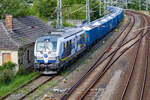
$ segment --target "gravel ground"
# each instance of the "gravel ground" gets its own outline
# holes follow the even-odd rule
[[[111,95],[115,90],[117,86],[117,84],[118,84],[121,77],[121,75],[122,71],[120,70],[116,70],[113,76],[109,82],[106,88],[104,93],[101,95],[99,95],[101,96],[96,99],[99,100],[101,99],[102,100],[110,100],[111,99]]]
[[[81,59],[80,63],[83,63],[78,68],[65,78],[66,79],[62,81],[55,85],[54,88],[52,88],[45,93],[45,95],[47,95],[51,98],[58,100],[59,100],[61,96],[62,96],[64,92],[61,91],[69,89],[74,85],[75,81],[76,82],[80,79],[82,75],[83,75],[87,72],[90,67],[95,61],[98,57],[100,55],[104,52],[104,51],[119,34],[118,34],[124,27],[127,22],[127,18],[125,16],[125,20],[124,18],[123,22],[116,28],[120,31],[116,32],[112,32],[109,38],[104,41],[106,42],[97,49],[98,50],[93,49],[89,52],[90,54],[89,58],[88,56],[87,59],[87,60],[83,62],[82,61]],[[38,98],[36,99],[40,99],[39,100],[43,98],[43,96],[41,96]],[[58,90],[60,91],[55,91]]]

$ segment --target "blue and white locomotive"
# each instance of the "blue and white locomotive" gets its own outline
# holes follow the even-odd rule
[[[123,11],[121,8],[115,7],[109,7],[107,8],[111,13],[101,18],[89,23],[90,24],[86,24],[81,27],[77,28],[72,28],[66,29],[63,33],[59,34],[52,34],[41,37],[36,40],[34,51],[35,61],[34,68],[39,70],[40,71],[44,74],[49,74],[56,73],[62,68],[66,66],[66,64],[77,56],[81,53],[92,44],[97,40],[101,38],[118,25],[118,24],[123,18]]]

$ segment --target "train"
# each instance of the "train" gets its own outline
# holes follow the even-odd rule
[[[89,23],[81,25],[80,27],[72,28],[66,28],[63,32],[59,33],[51,34],[40,37],[36,40],[34,50],[34,58],[35,56],[34,68],[44,74],[55,74],[59,72],[62,68],[66,68],[65,67],[69,62],[75,58],[92,45],[96,41],[105,36],[109,32],[113,29],[120,23],[123,18],[123,13],[124,15],[123,9],[122,9],[118,7],[111,6],[107,7],[107,9],[110,13],[101,18],[95,20]]]

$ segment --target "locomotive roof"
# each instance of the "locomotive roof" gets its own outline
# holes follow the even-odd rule
[[[36,40],[40,42],[47,40],[46,39],[54,40],[58,40],[56,39],[61,38],[65,39],[70,37],[74,35],[83,31],[83,29],[79,27],[77,28],[70,27],[68,28],[67,28],[62,32],[63,31],[59,32],[52,32],[52,34],[46,35],[41,37]]]
[[[62,36],[59,34],[48,34],[50,35],[46,35],[41,37],[37,39],[38,42],[42,42],[46,40],[50,40],[55,41],[60,37]]]

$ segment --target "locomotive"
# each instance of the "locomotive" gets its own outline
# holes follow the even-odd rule
[[[71,28],[65,29],[65,31],[61,33],[46,35],[38,38],[35,43],[34,52],[35,60],[34,64],[34,68],[40,71],[41,73],[46,74],[54,74],[58,72],[59,72],[60,69],[65,67],[68,63],[88,48],[93,43],[97,40],[103,37],[110,31],[118,25],[123,18],[123,10],[120,8],[111,6],[106,8],[111,12],[108,14],[101,18],[91,22],[87,24],[85,24],[77,28]]]

